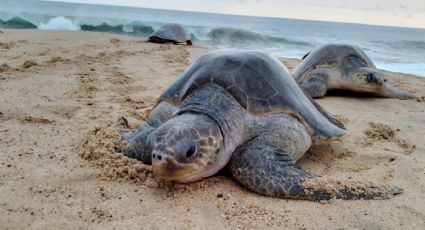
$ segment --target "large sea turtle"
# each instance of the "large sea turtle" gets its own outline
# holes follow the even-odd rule
[[[325,95],[328,90],[339,89],[348,90],[356,92],[365,93],[383,97],[392,97],[402,99],[411,99],[415,98],[412,94],[397,89],[391,85],[383,72],[377,69],[369,58],[359,47],[345,44],[327,44],[316,49],[310,53],[304,56],[303,61],[294,69],[292,73],[294,77],[304,90],[308,94],[313,97],[321,97]]]
[[[385,189],[381,187],[368,187],[358,191],[345,188],[329,192],[322,188],[308,188],[303,186],[303,182],[312,176],[294,163],[301,158],[313,143],[341,136],[345,133],[342,125],[318,105],[305,95],[287,70],[276,58],[264,53],[253,51],[214,51],[202,56],[187,69],[178,80],[165,91],[150,114],[146,123],[142,124],[136,132],[123,134],[123,138],[128,142],[123,154],[142,161],[146,164],[152,164],[153,174],[163,179],[183,183],[199,180],[215,174],[227,165],[233,177],[243,185],[260,194],[287,198],[317,200],[336,198],[349,199],[370,199],[399,192],[397,189]]]
[[[149,38],[148,42],[161,43],[172,43],[176,44],[181,43],[185,43],[188,45],[192,45],[191,39],[187,32],[186,31],[181,25],[177,24],[166,24],[158,30],[152,33],[149,37]]]

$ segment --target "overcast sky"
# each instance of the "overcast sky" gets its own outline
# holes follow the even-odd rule
[[[164,9],[168,9],[209,12],[260,16],[320,20],[349,22],[384,25],[415,27],[425,28],[425,0],[320,0],[231,0],[145,0],[63,0],[63,1],[84,3],[105,4],[133,6]]]

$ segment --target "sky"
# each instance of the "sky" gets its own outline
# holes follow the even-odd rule
[[[58,0],[60,1],[86,3],[131,6],[152,8],[207,12],[231,14],[274,17],[330,21],[348,22],[381,25],[409,27],[425,28],[425,0],[319,0],[219,0],[133,0]]]

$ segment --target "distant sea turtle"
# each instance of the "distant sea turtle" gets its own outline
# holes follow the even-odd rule
[[[181,43],[185,43],[188,45],[192,45],[191,39],[187,32],[186,31],[181,25],[177,24],[166,24],[158,30],[152,33],[149,38],[148,42],[161,43],[171,43],[169,42],[176,44]]]
[[[369,58],[359,47],[342,44],[329,44],[320,47],[304,56],[302,62],[294,69],[292,73],[294,77],[304,90],[313,97],[321,97],[325,95],[328,90],[337,89],[341,89],[370,94],[383,97],[390,97],[402,99],[411,99],[415,98],[412,94],[397,89],[389,83],[383,72],[377,69]]]
[[[302,169],[296,166],[295,162],[301,158],[314,142],[326,140],[343,135],[345,132],[342,125],[304,94],[285,67],[275,58],[267,54],[254,51],[215,51],[202,56],[183,73],[181,77],[164,92],[150,114],[146,123],[142,124],[136,132],[123,134],[123,138],[129,143],[123,153],[153,166],[153,174],[163,179],[183,183],[195,181],[213,175],[227,165],[233,177],[243,185],[258,193],[270,196],[298,199],[319,200],[335,198],[348,199],[371,199],[387,194],[397,193],[397,189],[384,190],[380,187],[363,188],[361,192],[346,188],[329,192],[322,188],[305,188],[302,183],[312,176]]]

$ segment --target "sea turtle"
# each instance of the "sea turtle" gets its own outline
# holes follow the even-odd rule
[[[151,164],[154,175],[166,180],[183,183],[199,180],[215,174],[227,165],[233,177],[243,185],[260,194],[285,198],[319,200],[335,198],[350,199],[372,199],[383,195],[397,193],[397,189],[386,190],[382,187],[372,187],[357,191],[346,188],[334,191],[327,191],[322,188],[311,188],[303,187],[303,182],[312,176],[294,163],[301,158],[313,143],[341,136],[346,132],[341,124],[306,95],[300,88],[287,70],[276,58],[264,53],[255,51],[213,51],[202,56],[187,69],[161,96],[148,118],[147,122],[141,125],[137,131],[123,134],[123,138],[128,143],[122,152],[129,157],[140,160],[146,164]]]
[[[190,37],[186,31],[181,25],[177,24],[166,24],[158,30],[152,33],[149,37],[149,38],[148,42],[161,43],[168,43],[170,42],[176,44],[181,43],[185,43],[188,45],[192,45],[192,43],[190,39]]]
[[[293,76],[304,90],[308,94],[313,97],[321,97],[325,95],[328,90],[339,89],[348,90],[356,92],[365,93],[383,97],[392,97],[402,99],[411,99],[415,98],[412,94],[397,89],[389,83],[385,75],[382,71],[378,70],[369,58],[359,47],[345,44],[328,44],[318,48],[304,56],[302,61],[292,72]]]

